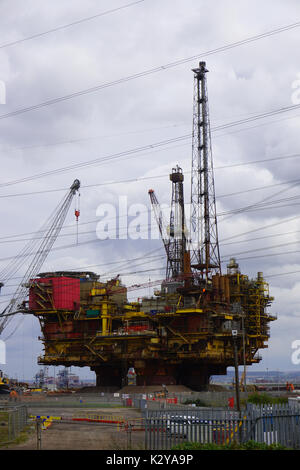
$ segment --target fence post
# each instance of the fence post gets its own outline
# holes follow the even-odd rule
[[[36,424],[37,440],[37,450],[41,450],[41,444],[42,446],[41,437],[41,425],[42,421],[41,418],[37,418],[36,420]]]
[[[12,413],[10,409],[8,412],[8,440],[12,440]]]
[[[128,424],[127,422],[127,430],[126,428],[127,436],[127,450],[131,450],[132,446],[132,424]]]

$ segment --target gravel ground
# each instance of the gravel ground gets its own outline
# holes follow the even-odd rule
[[[77,422],[53,421],[51,425],[48,429],[42,431],[42,450],[125,450],[130,448],[130,434],[116,424],[100,424],[81,422]],[[49,416],[64,416],[65,418],[89,416],[93,415],[98,416],[105,416],[124,417],[124,419],[136,420],[136,427],[140,428],[140,421],[141,415],[138,410],[130,408],[98,409],[81,410],[68,408],[65,410],[60,407],[56,409],[54,408],[49,409],[40,407],[40,409],[35,408],[28,411],[34,415]],[[12,445],[7,448],[10,450],[33,450],[37,449],[37,437],[34,431],[26,442],[16,445]],[[143,450],[144,442],[144,431],[133,431],[131,434],[131,448]]]

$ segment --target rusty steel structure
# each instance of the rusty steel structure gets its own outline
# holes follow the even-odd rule
[[[199,67],[193,70],[195,87],[194,104],[191,194],[191,226],[189,235],[186,229],[183,194],[184,177],[180,167],[173,168],[170,177],[172,188],[170,223],[166,225],[161,215],[158,201],[152,189],[149,194],[166,252],[167,262],[166,277],[151,297],[143,297],[135,302],[128,302],[127,292],[144,285],[125,287],[118,277],[104,283],[94,272],[53,272],[41,274],[30,282],[28,307],[24,310],[38,317],[41,327],[45,354],[37,361],[42,365],[89,366],[96,374],[98,386],[120,387],[125,385],[129,368],[135,369],[137,385],[183,384],[195,390],[206,389],[211,375],[226,374],[227,367],[234,366],[236,357],[239,364],[247,366],[260,361],[259,350],[267,347],[270,331],[269,324],[277,318],[268,311],[273,299],[261,272],[253,279],[242,273],[236,261],[232,259],[228,262],[226,274],[222,274],[219,249],[209,119],[206,77],[207,73],[206,64],[200,61]]]

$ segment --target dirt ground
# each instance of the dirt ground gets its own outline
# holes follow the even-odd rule
[[[114,424],[78,422],[72,421],[57,421],[53,420],[51,425],[48,429],[42,430],[41,439],[41,450],[126,450],[130,448],[142,450],[144,447],[144,431],[137,430],[130,433],[123,428],[125,427]],[[136,429],[141,429],[141,415],[138,410],[130,408],[96,409],[82,410],[68,408],[67,411],[61,408],[48,410],[43,408],[31,410],[34,415],[49,416],[62,416],[67,419],[72,417],[105,416],[123,417],[126,420],[134,420],[130,421]],[[15,445],[11,445],[6,449],[13,450],[37,450],[37,433],[33,430],[26,442]]]

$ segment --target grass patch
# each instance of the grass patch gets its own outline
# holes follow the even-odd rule
[[[16,445],[20,444],[25,443],[28,439],[35,431],[35,427],[31,424],[29,425],[27,425],[15,440],[13,440],[10,444]]]
[[[28,425],[22,430],[17,438],[13,440],[9,440],[8,425],[8,413],[3,412],[5,413],[0,413],[0,447],[7,447],[11,445],[21,444],[22,443],[26,442],[29,437],[34,431],[34,426],[31,424]]]
[[[237,442],[233,442],[229,444],[221,444],[211,443],[203,444],[195,442],[190,442],[179,444],[173,447],[172,450],[248,450],[246,451],[253,450],[293,450],[283,446],[279,444],[273,444],[269,445],[265,443],[261,443],[251,440],[242,444],[238,444]]]

